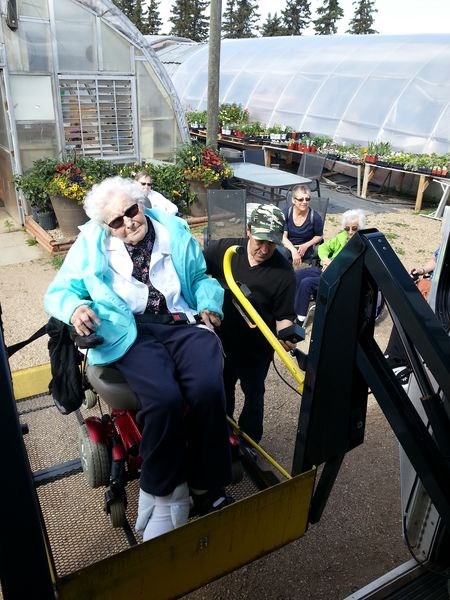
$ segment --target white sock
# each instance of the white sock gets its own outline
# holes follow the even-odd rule
[[[188,521],[190,505],[189,489],[186,482],[177,486],[173,492],[166,496],[154,496],[154,503],[143,534],[144,541],[154,538],[184,524]]]

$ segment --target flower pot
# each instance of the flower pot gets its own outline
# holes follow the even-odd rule
[[[57,223],[56,216],[53,210],[47,210],[43,211],[38,211],[38,224],[45,230],[51,230],[57,228]]]
[[[61,196],[51,196],[51,202],[60,228],[63,233],[69,236],[77,236],[79,232],[78,226],[87,222],[88,218],[82,206],[80,205],[74,200]]]
[[[191,203],[190,208],[190,212],[191,216],[196,217],[200,217],[207,216],[207,189],[220,189],[220,183],[213,183],[206,187],[202,182],[198,181],[190,181],[189,183],[191,192],[196,194],[197,199]]]

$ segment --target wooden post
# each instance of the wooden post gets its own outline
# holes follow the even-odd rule
[[[220,69],[221,20],[222,8],[222,0],[211,0],[210,7],[210,25],[209,46],[208,69],[207,117],[207,131],[206,144],[216,149],[218,145],[217,137],[218,123],[219,95]]]
[[[419,178],[419,182],[417,192],[415,206],[415,211],[417,212],[421,210],[423,196],[424,192],[428,186],[430,181],[433,178],[421,174]]]

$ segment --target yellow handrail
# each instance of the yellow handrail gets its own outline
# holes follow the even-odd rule
[[[225,253],[223,264],[225,279],[230,289],[250,317],[258,327],[267,340],[284,363],[297,382],[299,387],[299,392],[303,393],[304,378],[304,374],[292,357],[283,347],[280,342],[273,333],[256,310],[242,292],[234,279],[231,267],[232,256],[237,253],[239,247],[236,245],[228,248]]]

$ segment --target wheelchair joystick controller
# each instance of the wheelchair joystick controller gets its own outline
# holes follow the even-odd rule
[[[74,328],[71,328],[71,337],[73,341],[79,349],[87,349],[95,347],[102,344],[104,341],[103,337],[93,332],[87,335],[81,335],[77,334]]]

